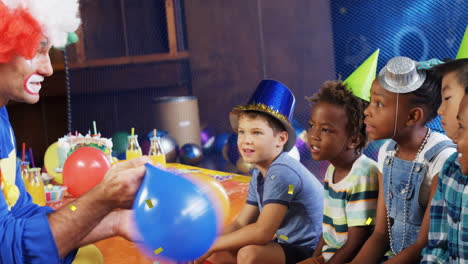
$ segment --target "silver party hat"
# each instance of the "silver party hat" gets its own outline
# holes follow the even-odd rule
[[[417,70],[417,62],[410,59],[410,58],[398,56],[391,59],[379,73],[378,79],[383,88],[391,92],[398,93],[409,93],[418,89],[423,83],[426,77],[425,71]]]

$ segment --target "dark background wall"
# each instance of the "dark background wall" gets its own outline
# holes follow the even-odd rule
[[[67,120],[67,89],[62,58],[54,53],[56,74],[45,83],[40,103],[35,105],[13,104],[9,108],[18,143],[25,141],[33,148],[37,164],[41,164],[46,148],[70,130],[85,133],[92,128],[92,120],[96,121],[103,135],[109,137],[115,132],[135,127],[141,137],[154,127],[155,114],[152,109],[152,98],[169,95],[179,96],[194,95],[198,97],[201,123],[213,127],[219,132],[230,132],[227,116],[232,107],[245,102],[261,79],[270,78],[283,82],[295,93],[297,101],[296,118],[305,125],[310,110],[304,96],[313,94],[324,80],[333,79],[334,65],[330,8],[329,1],[238,0],[234,1],[222,0],[151,0],[133,1],[81,0],[81,11],[83,23],[80,42],[67,49],[71,94],[71,120]]]
[[[219,132],[230,132],[227,116],[232,107],[246,102],[259,81],[266,78],[276,79],[286,84],[296,94],[297,104],[295,119],[305,127],[311,109],[304,97],[313,94],[325,80],[345,78],[377,48],[381,48],[379,68],[392,56],[403,55],[418,60],[436,58],[454,57],[466,27],[467,0],[452,1],[448,0],[433,1],[419,0],[395,4],[393,0],[357,0],[158,0],[80,0],[83,24],[79,32],[81,40],[68,48],[70,107],[67,107],[67,89],[63,53],[56,51],[52,52],[55,74],[44,83],[41,101],[35,105],[13,104],[8,107],[18,143],[25,141],[33,148],[37,163],[41,163],[46,147],[69,131],[87,133],[92,127],[92,121],[96,121],[100,132],[107,138],[117,131],[129,131],[133,126],[141,137],[154,128],[158,114],[153,107],[153,98],[167,95],[176,96],[195,95],[198,99],[201,124],[214,128]],[[378,146],[370,152],[375,154]]]
[[[186,14],[192,74],[192,85],[194,94],[200,98],[200,119],[208,124],[215,124],[219,130],[229,130],[228,114],[233,106],[246,102],[260,80],[268,78],[279,80],[285,84],[295,93],[297,102],[296,117],[305,124],[310,108],[304,97],[316,91],[323,81],[334,78],[333,38],[330,21],[329,1],[320,1],[298,0],[293,1],[271,0],[247,0],[235,1],[199,0],[197,1],[186,1]]]

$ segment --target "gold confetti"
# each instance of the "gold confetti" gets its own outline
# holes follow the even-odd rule
[[[73,211],[75,211],[77,209],[76,206],[72,205],[69,205],[70,209]]]
[[[147,199],[146,202],[146,203],[149,208],[153,208],[153,205],[151,199]]]
[[[292,195],[294,191],[294,185],[289,185],[288,194]]]
[[[163,251],[162,247],[159,248],[155,250],[154,251],[155,254],[157,255]]]
[[[288,240],[288,237],[283,235],[280,235],[279,238],[286,241]]]
[[[372,223],[372,218],[369,217],[366,221],[366,224],[369,225]]]

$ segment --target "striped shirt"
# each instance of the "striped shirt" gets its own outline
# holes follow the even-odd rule
[[[421,263],[468,263],[468,176],[462,174],[459,165],[457,161],[458,153],[453,153],[447,160],[440,173],[437,190],[431,203],[430,214],[430,227],[427,247],[422,251],[423,259]]]
[[[348,227],[359,226],[374,225],[375,221],[378,190],[378,170],[376,162],[362,154],[354,163],[350,171],[347,176],[337,183],[333,183],[334,166],[330,165],[326,172],[324,186],[325,191],[324,198],[323,237],[325,244],[322,250],[322,254],[327,262],[332,257],[334,253],[346,243],[348,235]]]

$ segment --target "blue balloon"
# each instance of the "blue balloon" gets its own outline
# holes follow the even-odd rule
[[[227,143],[225,145],[223,151],[226,153],[223,153],[230,162],[235,165],[237,164],[237,162],[241,156],[240,155],[237,144],[238,136],[237,134],[231,134],[228,139]]]
[[[157,168],[146,163],[146,173],[133,205],[135,212],[136,225],[143,238],[143,250],[150,256],[163,258],[181,262],[190,261],[198,258],[208,251],[216,238],[218,229],[217,214],[216,210],[208,196],[194,183],[183,177]]]
[[[158,129],[156,135],[158,137],[162,138],[168,135],[169,134],[168,132],[164,130]],[[152,130],[148,132],[146,136],[149,141],[153,136],[154,138],[154,130]]]
[[[203,152],[200,146],[190,143],[186,143],[188,144],[183,145],[179,151],[179,159],[182,164],[195,165],[199,164],[203,159]]]
[[[122,152],[124,153],[121,153],[115,157],[117,157],[117,159],[121,160],[125,160],[126,158],[126,152]]]
[[[221,133],[216,136],[214,146],[214,150],[217,154],[221,154],[226,143],[227,143],[230,136],[230,134],[228,133]]]

